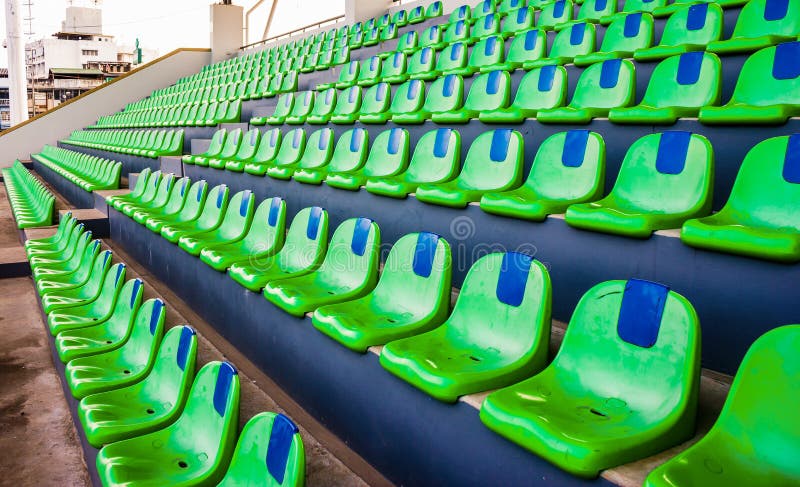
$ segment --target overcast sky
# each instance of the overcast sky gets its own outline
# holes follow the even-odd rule
[[[138,37],[141,47],[157,49],[161,55],[179,47],[209,47],[209,7],[211,0],[106,0],[102,2],[104,33],[116,36],[118,43],[132,45]],[[279,0],[270,35],[276,35],[313,22],[344,14],[344,0]],[[60,30],[68,0],[29,0],[33,3],[32,10],[34,35],[29,40],[47,37]],[[261,37],[272,0],[266,0],[251,17],[251,29],[256,37],[250,36],[251,41]],[[6,35],[5,12],[5,0],[0,0],[3,5],[0,11],[0,28],[4,40]],[[234,0],[233,4],[242,5],[246,11],[258,0]],[[7,66],[7,51],[0,46],[0,67]],[[76,0],[75,4],[88,3],[88,0]],[[27,7],[22,6],[24,17],[27,17]],[[23,32],[28,30],[27,22],[23,27]],[[23,5],[27,0],[20,0]]]

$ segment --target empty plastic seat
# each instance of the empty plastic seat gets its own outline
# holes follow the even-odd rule
[[[78,399],[94,394],[130,385],[144,378],[150,371],[155,360],[157,349],[163,335],[166,312],[163,301],[156,299],[145,302],[138,310],[128,340],[119,348],[99,354],[74,359],[67,363],[64,373],[66,381],[73,396]]]
[[[224,160],[224,169],[235,172],[243,172],[245,165],[256,155],[258,146],[260,142],[261,133],[258,128],[253,128],[244,134],[240,143],[237,151],[231,158]],[[218,165],[213,166],[218,168]]]
[[[740,72],[731,100],[721,107],[708,106],[701,109],[699,115],[700,121],[705,124],[783,124],[789,117],[800,115],[800,40],[766,48],[751,55],[744,64]]]
[[[77,306],[84,305],[93,301],[99,296],[107,274],[111,267],[111,253],[108,251],[95,255],[88,278],[78,286],[67,289],[50,289],[40,296],[42,308],[46,314],[60,310],[67,310],[72,307]],[[94,244],[89,247],[98,248]]]
[[[406,74],[406,78],[424,80],[433,79],[437,77],[434,68],[436,58],[434,49],[430,47],[424,47],[414,52],[408,60]]]
[[[252,222],[243,238],[229,243],[217,243],[204,247],[200,253],[200,259],[216,270],[224,271],[236,262],[244,262],[267,257],[275,253],[282,245],[285,232],[285,202],[280,198],[274,197],[263,200],[255,211]]]
[[[258,292],[271,280],[302,275],[318,268],[324,258],[327,247],[328,225],[328,216],[326,211],[319,207],[311,207],[302,210],[296,214],[286,234],[285,243],[277,253],[261,258],[256,261],[235,263],[229,268],[229,276],[235,281],[251,291]]]
[[[705,50],[706,45],[721,38],[723,25],[723,9],[716,3],[700,3],[692,5],[687,5],[678,10],[667,19],[660,41],[657,46],[636,50],[633,55],[634,59],[642,61],[652,61],[691,51]]]
[[[430,47],[434,49],[439,49],[444,47],[443,32],[442,28],[438,25],[434,25],[425,29],[421,35],[419,41],[418,49],[422,49],[426,47]]]
[[[539,110],[548,110],[562,105],[566,102],[567,86],[567,70],[562,66],[548,65],[532,69],[523,76],[518,87],[514,100],[509,107],[483,111],[479,115],[479,119],[485,123],[519,123],[528,118],[535,118]]]
[[[462,70],[467,66],[468,56],[468,51],[466,45],[460,41],[455,43],[450,44],[441,51],[438,56],[434,72],[438,75],[445,75],[458,72]]]
[[[382,82],[390,83],[394,84],[403,82],[406,78],[407,59],[405,54],[401,52],[395,52],[384,61],[384,66],[381,78]]]
[[[298,427],[287,417],[282,414],[263,412],[255,416],[244,426],[226,474],[220,483],[219,487],[232,487],[244,485],[256,485],[302,487],[305,481],[305,456],[303,443]]]
[[[324,305],[355,299],[367,294],[375,285],[377,281],[379,258],[380,232],[377,225],[367,218],[354,218],[345,221],[335,230],[330,242],[327,253],[320,267],[311,273],[268,282],[264,289],[264,296],[271,302],[288,313],[299,317]]]
[[[709,43],[706,49],[711,52],[722,53],[751,52],[783,42],[796,39],[800,32],[800,0],[751,0],[744,5],[739,14],[733,33],[729,39],[716,41]]]
[[[97,455],[98,474],[104,485],[128,484],[173,485],[215,485],[224,475],[225,469],[233,453],[238,425],[240,385],[237,370],[228,362],[210,362],[199,371],[191,387],[185,407],[175,422],[157,431],[104,446]]]
[[[543,123],[589,123],[593,118],[606,116],[611,108],[628,106],[634,101],[635,93],[635,69],[633,63],[628,60],[613,59],[592,65],[586,68],[580,77],[569,105],[563,107],[537,111],[536,118]]]
[[[800,179],[798,170],[800,166],[800,135],[796,135],[774,137],[759,143],[749,151],[741,166],[727,203],[718,213],[699,219],[685,221],[681,233],[681,240],[688,245],[703,249],[743,255],[756,258],[796,263],[800,258],[800,223],[797,218],[796,195]]]
[[[401,117],[415,114],[423,108],[425,97],[425,85],[423,81],[416,79],[412,79],[399,86],[393,97],[389,110],[383,114],[380,119],[386,122],[396,116]]]
[[[353,124],[358,117],[358,112],[361,106],[362,100],[362,89],[358,86],[352,86],[339,95],[334,109],[328,121],[337,124]]]
[[[189,178],[185,177],[178,180],[173,184],[166,201],[162,206],[147,208],[142,208],[132,213],[132,219],[143,226],[150,217],[158,217],[177,213],[184,206],[187,196],[190,182]]]
[[[194,162],[196,166],[206,166],[217,169],[224,169],[225,161],[233,157],[237,152],[240,144],[243,138],[243,133],[241,129],[235,129],[229,132],[224,145],[218,156]]]
[[[615,123],[658,124],[674,124],[679,117],[696,117],[701,107],[718,103],[720,97],[722,80],[722,67],[719,58],[715,54],[700,52],[690,52],[680,55],[671,57],[659,63],[652,73],[647,90],[641,103],[632,107],[612,109],[609,113],[609,119]]]
[[[621,13],[631,13],[642,12],[651,13],[663,7],[667,4],[667,0],[625,0],[625,2]],[[614,16],[602,18],[601,21],[604,24],[608,24],[614,20]]]
[[[482,19],[488,16],[495,14],[497,5],[497,0],[482,0],[477,4],[473,6],[472,11],[472,15],[471,22],[476,23],[476,24],[482,21]]]
[[[393,177],[372,177],[367,180],[366,187],[368,192],[385,196],[397,198],[404,198],[410,193],[414,192],[420,184],[436,184],[452,179],[458,171],[461,146],[461,138],[459,132],[449,128],[442,128],[425,133],[420,139],[416,145],[407,170]]]
[[[707,215],[710,211],[712,198],[713,164],[713,150],[707,139],[697,134],[676,131],[648,135],[637,140],[629,149],[623,161],[615,184],[609,195],[599,201],[573,205],[566,210],[566,222],[573,227],[640,238],[648,238],[654,230],[678,228],[688,219]]]
[[[351,172],[359,169],[363,166],[367,156],[369,145],[369,133],[366,129],[358,127],[342,134],[337,141],[333,152],[328,161],[321,162],[313,165],[300,163],[292,176],[295,181],[308,184],[320,184],[329,173],[344,172]]]
[[[529,7],[523,7],[516,10],[509,12],[504,21],[500,34],[504,38],[512,37],[517,35],[522,32],[532,29],[534,25],[535,13],[534,9]]]
[[[463,5],[451,11],[451,12],[448,18],[448,24],[452,25],[460,21],[466,20],[470,20],[472,16],[471,6],[467,5]]]
[[[699,485],[789,485],[800,483],[800,468],[795,460],[800,453],[796,440],[800,434],[800,423],[795,416],[785,414],[785,405],[797,403],[800,398],[800,363],[795,352],[800,344],[800,325],[788,325],[769,331],[751,345],[738,371],[719,417],[709,432],[699,441],[650,473],[645,482],[645,487],[657,487]]]
[[[205,203],[208,191],[208,184],[203,179],[194,183],[190,186],[184,203],[178,212],[174,213],[152,214],[147,217],[144,224],[148,229],[156,233],[160,233],[161,228],[166,224],[177,223],[183,223],[191,221],[198,217]]]
[[[452,313],[441,326],[425,333],[390,342],[383,348],[380,358],[381,365],[394,374],[441,401],[455,402],[459,396],[509,385],[539,371],[546,365],[550,335],[551,285],[547,270],[541,263],[524,254],[510,252],[489,254],[476,261],[467,274]]]
[[[442,124],[455,123],[467,123],[474,118],[478,118],[479,114],[485,111],[492,111],[507,107],[510,101],[511,81],[511,75],[506,71],[495,71],[478,76],[473,82],[463,106],[451,111],[433,113],[430,118],[436,123]]]
[[[484,193],[510,190],[519,185],[522,179],[523,138],[519,132],[508,129],[499,129],[483,133],[474,139],[465,160],[460,174],[452,181],[435,184],[424,184],[419,186],[415,196],[417,200],[427,203],[455,207],[465,207],[471,202],[478,202]]]
[[[163,225],[160,231],[162,237],[171,242],[177,244],[182,236],[191,233],[199,233],[215,229],[219,226],[227,208],[229,189],[226,185],[219,185],[210,190],[201,211],[195,219],[184,222],[172,222]]]
[[[199,256],[202,249],[208,246],[232,243],[242,239],[245,235],[247,230],[252,222],[255,204],[251,190],[246,190],[237,193],[232,196],[225,210],[224,215],[217,225],[210,229],[198,231],[188,231],[181,234],[178,243],[179,247],[191,255]]]
[[[264,122],[270,125],[282,125],[285,121],[286,117],[290,114],[295,102],[294,93],[284,93],[279,96],[277,104],[273,113],[270,117],[268,117],[261,123],[257,123],[256,119],[251,120],[251,125],[263,125]]]
[[[468,42],[473,43],[490,36],[500,35],[500,24],[499,17],[492,13],[490,13],[476,20],[470,32],[469,38],[467,40]]]
[[[306,117],[305,123],[315,125],[327,123],[329,120],[337,103],[337,93],[335,89],[331,88],[316,94],[312,112]]]
[[[700,327],[697,315],[688,300],[660,284],[632,279],[628,281],[609,281],[596,285],[581,298],[572,316],[559,351],[552,363],[538,375],[489,395],[483,403],[480,414],[482,422],[494,431],[571,473],[583,477],[596,477],[600,470],[642,459],[683,442],[693,435],[700,377]]]
[[[425,11],[423,6],[419,5],[408,12],[408,16],[407,20],[408,24],[415,24],[420,23],[425,21]]]
[[[360,66],[359,61],[354,60],[344,65],[339,67],[340,70],[337,81],[329,83],[318,84],[315,88],[319,91],[324,91],[333,88],[343,89],[356,84],[360,72],[359,67]]]
[[[510,71],[520,68],[527,69],[533,68],[531,64],[545,57],[546,39],[544,32],[537,29],[531,29],[516,34],[511,41],[509,48],[504,60],[500,63],[487,65],[482,68],[484,70],[496,70],[500,69]]]
[[[305,130],[297,128],[288,133],[281,143],[280,149],[274,159],[269,163],[264,164],[262,175],[266,173],[272,178],[286,180],[290,178],[297,164],[315,165],[328,160],[332,149],[331,140],[333,131],[329,128],[320,129],[312,133],[307,144]]]
[[[526,7],[527,0],[504,0],[498,3],[497,12],[498,12],[510,15],[518,9]]]
[[[614,15],[617,11],[617,2],[612,0],[585,0],[580,7],[576,20],[583,22],[598,23],[604,18]]]
[[[78,407],[78,414],[89,443],[99,449],[102,445],[153,432],[172,423],[181,413],[194,377],[197,348],[196,332],[190,326],[177,326],[167,332],[159,346],[152,369],[140,382],[121,388],[91,395],[83,398]]]
[[[285,117],[284,123],[292,125],[299,125],[304,123],[306,119],[310,114],[313,108],[315,99],[315,93],[311,91],[303,91],[295,94],[295,102],[290,113]]]
[[[564,24],[573,20],[574,7],[572,0],[557,0],[553,2],[545,4],[540,11],[539,17],[536,23],[536,28],[543,30],[551,30],[560,24]]]
[[[366,87],[371,86],[380,81],[380,77],[382,68],[382,62],[379,56],[373,56],[373,57],[366,59],[361,62],[361,65],[356,83],[357,85]]]
[[[362,104],[357,114],[354,114],[353,121],[358,120],[363,123],[368,124],[382,124],[392,116],[388,111],[391,101],[391,91],[388,83],[382,82],[369,88],[364,95]],[[338,123],[342,123],[341,117]]]
[[[504,59],[504,41],[502,37],[496,35],[482,39],[474,45],[469,57],[468,63],[462,68],[449,71],[457,74],[466,75],[481,72],[487,72],[489,66],[495,66],[502,63]]]
[[[481,209],[493,214],[542,222],[548,215],[564,213],[569,205],[598,199],[603,195],[605,171],[605,143],[599,134],[585,130],[574,130],[555,134],[544,140],[538,149],[526,181],[520,188],[506,192],[485,194],[480,201]]]
[[[428,88],[424,103],[421,109],[413,113],[397,113],[392,115],[392,121],[399,124],[420,124],[431,117],[431,114],[456,110],[463,102],[464,82],[461,76],[451,74],[436,79]]]
[[[367,158],[362,168],[349,171],[332,172],[328,174],[325,181],[328,186],[355,191],[365,184],[368,178],[394,176],[406,169],[409,155],[409,135],[407,130],[395,127],[380,133],[372,144]]]
[[[314,313],[312,322],[317,329],[354,351],[366,352],[368,347],[381,344],[427,331],[441,324],[447,316],[449,308],[452,261],[449,244],[437,235],[424,232],[402,236],[393,246],[388,256],[378,283],[373,291],[359,299],[320,307]]]
[[[600,49],[595,52],[575,56],[574,61],[575,66],[584,66],[609,59],[620,58],[631,58],[634,52],[651,46],[654,34],[654,22],[651,14],[638,12],[640,13],[621,14],[615,17],[614,21],[607,27]]]
[[[442,11],[443,7],[441,0],[437,0],[428,5],[426,12],[426,18],[434,18],[443,15]]]
[[[530,62],[522,66],[532,68],[555,64],[561,65],[570,63],[577,56],[588,54],[595,50],[596,40],[596,29],[593,23],[582,22],[572,24],[568,27],[563,29],[556,34],[548,56]],[[547,43],[543,35],[542,43]]]

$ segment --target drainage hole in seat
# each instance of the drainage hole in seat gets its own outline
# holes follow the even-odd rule
[[[188,464],[187,463],[183,461],[179,461],[178,464],[179,467],[182,468],[187,468],[188,466]]]
[[[474,361],[476,362],[480,362],[482,360],[479,358],[475,357],[471,355],[470,354],[469,358]]]
[[[155,411],[151,408],[147,408],[149,409],[146,409],[147,414],[154,414]]]
[[[590,412],[598,416],[605,417],[607,417],[608,416],[604,413],[593,408],[590,408]]]
[[[124,374],[129,374],[131,373],[130,370],[126,370],[128,369],[124,370],[123,371]]]

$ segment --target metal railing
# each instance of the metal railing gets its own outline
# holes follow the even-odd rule
[[[322,20],[312,24],[278,35],[274,36],[242,46],[239,50],[245,50],[253,47],[283,40],[290,39],[299,35],[308,33],[309,31],[318,29],[335,24],[340,21],[346,18],[344,14],[337,16]]]

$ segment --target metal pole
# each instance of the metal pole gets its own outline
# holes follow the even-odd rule
[[[12,126],[22,122],[28,119],[26,78],[24,52],[24,44],[22,36],[22,14],[19,0],[6,0],[5,4],[8,58],[8,63],[10,90],[10,113]]]

